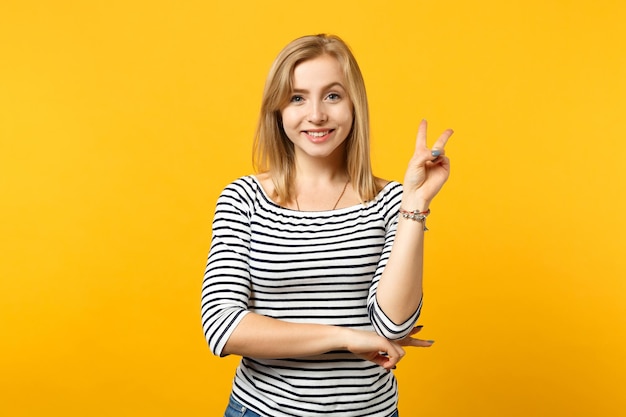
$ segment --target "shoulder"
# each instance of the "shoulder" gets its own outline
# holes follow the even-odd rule
[[[396,181],[383,179],[381,178],[375,177],[375,181],[377,192],[377,198],[386,197],[390,195],[400,195],[401,197],[402,191],[402,184]]]
[[[382,191],[391,181],[382,178],[376,177],[374,177],[374,181],[378,192]]]
[[[261,187],[264,193],[268,196],[274,195],[275,188],[271,175],[267,172],[262,173],[258,174],[249,177],[256,179],[257,184]]]
[[[226,206],[244,211],[249,211],[250,208],[254,206],[254,202],[258,200],[259,184],[252,175],[248,175],[236,179],[225,186],[220,194],[217,202],[218,208]]]
[[[390,180],[386,180],[379,178],[375,178],[377,189],[379,190],[375,198],[371,203],[371,207],[378,212],[381,217],[389,224],[393,223],[400,206],[402,198],[402,184],[396,181]]]
[[[273,181],[268,174],[259,174],[257,175],[249,175],[243,176],[231,182],[225,187],[220,195],[219,200],[233,200],[237,202],[237,205],[244,205],[251,209],[258,205],[267,208],[276,205],[270,196],[274,191]]]
[[[225,186],[221,194],[223,196],[232,196],[237,195],[244,196],[249,195],[255,193],[258,186],[253,176],[249,175],[247,176],[239,177]]]

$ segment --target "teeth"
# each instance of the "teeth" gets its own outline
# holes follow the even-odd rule
[[[330,131],[326,131],[322,132],[307,132],[310,136],[315,137],[322,137],[328,134],[329,132]]]

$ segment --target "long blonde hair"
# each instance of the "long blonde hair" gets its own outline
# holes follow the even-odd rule
[[[285,133],[282,124],[281,111],[288,102],[292,93],[292,81],[295,67],[302,62],[324,55],[329,55],[337,59],[343,70],[346,83],[347,93],[353,105],[354,116],[352,129],[346,140],[346,160],[347,170],[352,186],[363,203],[373,199],[378,191],[371,167],[370,152],[369,111],[364,81],[357,62],[346,43],[335,35],[320,34],[298,38],[288,44],[278,55],[269,72],[264,89],[259,120],[255,137],[253,153],[253,163],[257,172],[269,172],[274,186],[274,197],[280,204],[291,201],[293,193],[292,187],[295,171],[295,155],[294,146]]]

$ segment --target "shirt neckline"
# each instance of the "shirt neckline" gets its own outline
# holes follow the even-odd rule
[[[327,210],[307,211],[298,210],[292,209],[282,206],[277,203],[269,196],[259,180],[255,175],[249,175],[248,177],[252,179],[266,200],[275,207],[292,213],[309,214],[318,214],[337,213],[345,211],[351,211],[355,209],[366,207],[371,204],[378,201],[385,193],[387,189],[398,184],[396,181],[390,181],[386,184],[381,189],[372,200],[364,204],[361,203],[353,205],[332,210],[332,209]]]

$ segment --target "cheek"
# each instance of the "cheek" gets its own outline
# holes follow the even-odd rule
[[[297,114],[292,110],[283,110],[281,113],[281,124],[280,126],[283,132],[289,140],[293,143],[299,132],[299,123],[297,118]]]
[[[343,120],[350,120],[353,118],[354,112],[354,108],[352,104],[349,100],[344,100],[337,109],[337,113],[342,115]]]
[[[354,110],[350,107],[347,108],[343,110],[343,123],[351,126],[353,124],[354,116]]]
[[[293,125],[297,118],[297,116],[296,111],[295,113],[293,109],[286,109],[281,112],[281,116],[283,128],[287,129],[288,128]]]

